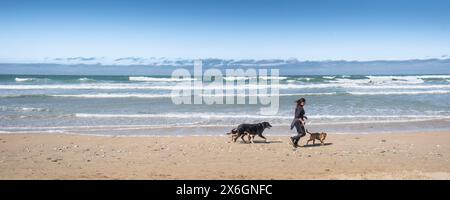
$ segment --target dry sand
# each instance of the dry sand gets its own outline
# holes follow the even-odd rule
[[[0,179],[450,179],[450,132],[431,132],[427,133],[352,135],[329,135],[324,146],[319,145],[306,147],[294,148],[290,145],[288,137],[268,136],[268,143],[243,144],[239,142],[230,144],[230,138],[223,136],[213,137],[209,136],[165,137],[122,137],[44,134],[0,134]],[[302,138],[301,144],[304,145],[306,139]]]

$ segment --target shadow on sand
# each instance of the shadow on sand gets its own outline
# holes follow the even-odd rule
[[[278,143],[283,143],[283,141],[270,141],[268,140],[267,142],[263,140],[254,140],[254,144],[263,144]],[[244,141],[240,141],[241,144],[252,144],[248,142],[246,143],[242,142]]]
[[[310,144],[301,146],[304,147],[315,147],[326,146],[334,144],[332,143],[325,143],[322,145],[319,143],[315,143],[317,144]]]

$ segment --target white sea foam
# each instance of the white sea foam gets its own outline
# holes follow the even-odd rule
[[[26,112],[40,112],[47,111],[49,110],[45,108],[41,108],[27,107],[21,107],[16,109]]]
[[[163,89],[169,90],[175,87],[171,86],[152,86],[139,84],[115,83],[106,83],[88,84],[84,83],[82,84],[53,84],[31,85],[0,85],[0,89],[17,90],[46,90],[53,89],[58,90],[56,89],[71,90],[71,89],[78,90],[89,90],[93,89],[102,90],[107,90],[138,89],[156,89],[156,90],[160,89],[165,90]]]
[[[185,81],[189,81],[196,80],[193,78],[185,78],[181,79],[177,78],[165,78],[147,77],[140,76],[138,77],[134,77],[132,76],[128,78],[130,79],[128,80],[132,81],[136,81],[151,82],[176,82]]]
[[[12,111],[29,112],[44,112],[49,110],[46,108],[29,107],[13,107],[1,106],[0,109],[2,111]]]
[[[334,76],[324,76],[321,78],[328,79],[334,79],[336,77]]]
[[[173,98],[172,94],[155,94],[135,93],[137,94],[129,93],[96,93],[92,94],[68,94],[52,95],[48,95],[46,96],[54,97],[58,97],[79,98]],[[228,94],[224,93],[220,95],[218,94],[202,94],[199,96],[208,97],[216,97],[220,96],[224,97],[231,96],[242,96],[246,97],[255,96],[259,97],[268,96],[311,96],[330,95],[334,95],[338,93],[334,92],[325,92],[323,93],[295,93],[277,94],[279,95],[271,94],[258,94],[254,95],[246,94]]]
[[[296,79],[299,81],[307,81],[307,82],[311,80],[313,78],[307,77],[301,77]]]
[[[27,130],[25,131],[0,131],[0,134],[31,134],[48,133],[50,134],[55,133],[60,134],[64,133],[68,133],[67,132],[60,130],[40,130],[36,131],[32,130]]]
[[[20,83],[21,82],[43,82],[50,81],[50,79],[46,78],[21,78],[17,77],[16,76],[15,81]]]
[[[416,77],[424,79],[450,79],[450,75],[420,75],[416,76]]]
[[[346,92],[353,95],[410,95],[429,94],[446,94],[450,93],[450,91],[448,90],[429,90],[425,91],[388,91],[370,92]]]
[[[81,113],[77,113],[73,116],[83,118],[186,118],[188,119],[193,118],[210,119],[219,118],[217,119],[231,118],[244,119],[242,118],[259,119],[270,119],[268,118],[277,119],[291,119],[291,117],[283,116],[275,116],[253,115],[238,115],[228,114],[206,113],[178,113],[156,114],[97,114]]]
[[[232,76],[228,77],[223,77],[224,80],[229,81],[244,80],[249,80],[249,77],[243,77]]]
[[[18,82],[25,82],[32,81],[35,79],[31,78],[15,78],[15,81]]]
[[[383,119],[390,118],[396,119],[405,118],[421,118],[446,119],[450,118],[450,115],[309,115],[308,118],[315,119],[358,119],[377,118],[385,118]]]
[[[364,85],[382,85],[399,84],[403,84],[401,85],[408,84],[419,84],[424,83],[424,80],[420,79],[416,77],[396,76],[366,76],[366,79],[357,79],[339,78],[332,80],[328,81],[331,83],[351,84]]]
[[[264,76],[259,76],[259,79],[268,80],[284,80],[288,78],[289,77],[278,77]]]
[[[380,85],[385,84],[420,84],[425,82],[424,78],[425,79],[449,79],[450,75],[419,75],[417,76],[364,76],[367,78],[363,79],[352,79],[348,76],[342,76],[342,78],[338,78],[334,80],[329,81],[329,82],[338,83],[343,83],[364,84]]]
[[[210,95],[203,94],[199,96],[213,97],[220,96],[247,96],[245,97],[254,96],[262,97],[267,96],[311,96],[330,95],[334,95],[338,93],[334,92],[318,92],[316,93],[289,93],[274,95],[276,94],[258,94],[254,95],[248,94],[227,94],[225,93],[221,95],[210,94]]]
[[[270,80],[285,80],[289,77],[278,76],[274,77],[270,76],[265,76],[249,77],[244,77],[234,76],[231,76],[227,77],[223,77],[223,79],[228,81],[243,80],[255,79]]]
[[[420,76],[365,76],[371,80],[369,82],[378,84],[383,83],[397,83],[401,82],[402,83],[413,84],[417,84],[424,83],[424,80],[421,79]]]
[[[81,113],[77,113],[73,116],[83,118],[182,118],[189,119],[193,118],[212,119],[218,118],[219,119],[288,119],[292,119],[292,116],[278,115],[255,115],[249,114],[245,115],[235,114],[213,113],[178,113],[156,114],[97,114]],[[312,120],[317,119],[450,119],[450,115],[311,115],[307,117]]]
[[[447,117],[443,118],[435,117],[427,117],[425,118],[410,118],[404,119],[394,118],[390,118],[386,120],[382,119],[370,120],[365,119],[363,120],[340,121],[336,121],[330,122],[329,121],[325,122],[310,122],[309,125],[340,125],[361,124],[378,124],[399,123],[403,123],[420,122],[438,120],[443,120],[450,119]],[[287,125],[289,124],[284,124]]]
[[[141,94],[123,93],[96,93],[92,94],[68,94],[54,95],[50,95],[48,96],[59,97],[80,98],[170,98],[173,96],[170,94]]]
[[[369,85],[350,85],[348,86],[342,86],[345,88],[350,88],[369,89],[443,89],[450,88],[450,85],[385,85],[381,86]]]
[[[370,80],[368,79],[352,79],[342,78],[338,78],[336,79],[327,81],[330,83],[334,83],[336,85],[348,85],[348,86],[360,84],[369,84],[370,82]]]
[[[80,78],[77,80],[83,82],[94,81],[94,80],[89,78],[83,77],[84,78]]]
[[[141,90],[172,90],[176,89],[179,90],[210,89],[215,89],[217,86],[206,85],[199,87],[194,87],[189,84],[185,85],[176,85],[178,86],[170,85],[157,85],[117,83],[98,83],[96,84],[51,84],[29,85],[0,85],[0,89],[9,90],[44,90],[55,89],[72,90],[70,89],[79,90],[89,90],[93,89],[100,90],[124,90],[128,89]],[[450,84],[441,84],[425,85],[421,84],[401,85],[364,85],[356,84],[352,81],[347,83],[331,83],[309,84],[284,84],[262,85],[247,84],[243,85],[234,85],[227,89],[267,89],[271,88],[288,89],[303,89],[326,88],[349,88],[372,89],[441,89],[450,88]]]
[[[415,75],[413,76],[365,76],[368,78],[373,82],[378,83],[378,82],[385,83],[392,83],[390,82],[396,83],[400,82],[412,84],[417,84],[424,83],[425,79],[450,79],[450,75]]]

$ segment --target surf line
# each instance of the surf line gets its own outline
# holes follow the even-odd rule
[[[270,69],[270,76],[268,76],[268,69],[262,69],[248,68],[244,69],[240,68],[225,69],[225,77],[221,70],[214,68],[207,69],[203,73],[202,61],[197,59],[194,63],[194,79],[192,79],[192,74],[188,70],[183,68],[177,69],[172,72],[172,79],[188,80],[176,84],[171,91],[171,98],[173,103],[177,105],[186,104],[204,104],[208,105],[219,104],[261,104],[260,115],[273,115],[278,113],[279,105],[279,69]],[[248,97],[248,103],[246,100]]]

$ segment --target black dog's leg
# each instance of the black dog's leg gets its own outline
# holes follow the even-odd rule
[[[240,135],[239,133],[233,136],[233,141],[236,142]]]
[[[246,143],[248,142],[244,139],[245,135],[242,135],[241,138],[244,143]]]
[[[266,142],[267,142],[267,138],[265,137],[261,134],[259,134],[259,137],[263,138],[265,141]]]

